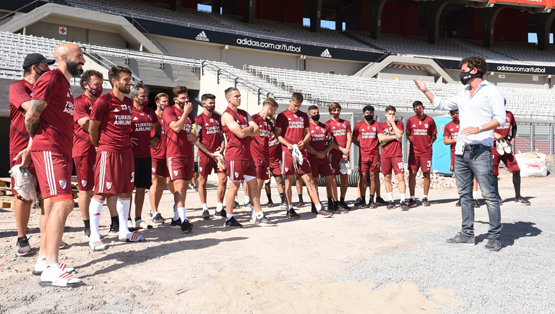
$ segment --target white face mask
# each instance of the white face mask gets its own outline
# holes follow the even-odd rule
[[[389,120],[395,116],[392,115],[385,115],[387,120]]]

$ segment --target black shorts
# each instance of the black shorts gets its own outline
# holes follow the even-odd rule
[[[198,162],[194,162],[193,171],[194,173],[198,173]]]
[[[135,167],[135,171],[134,184],[135,188],[150,188],[152,184],[152,171],[151,173],[152,164],[151,157],[143,158],[138,158],[134,157]]]

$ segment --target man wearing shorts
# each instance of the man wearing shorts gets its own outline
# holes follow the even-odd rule
[[[445,125],[444,130],[444,145],[451,145],[451,156],[450,171],[453,172],[455,171],[455,147],[459,130],[460,123],[459,119],[458,110],[450,110],[450,113],[449,113],[453,120]],[[480,205],[477,199],[478,194],[477,190],[478,188],[478,184],[475,176],[474,178],[473,193],[474,207],[479,209]],[[461,206],[461,200],[460,197],[456,204],[457,208]]]
[[[149,88],[141,82],[137,82],[131,89],[131,97],[133,101],[131,125],[132,128],[131,139],[133,146],[134,166],[135,178],[134,183],[135,189],[135,221],[128,220],[128,227],[135,228],[148,228],[148,224],[142,220],[142,211],[146,189],[152,185],[151,174],[151,169],[152,161],[150,148],[156,146],[160,139],[160,126],[156,113],[148,106],[149,96]],[[154,135],[151,134],[154,128]]]
[[[241,96],[240,92],[237,88],[231,87],[225,90],[225,95],[228,105],[221,118],[222,128],[227,141],[226,150],[226,166],[230,183],[229,191],[226,197],[227,218],[224,227],[238,228],[243,226],[234,218],[233,211],[236,195],[242,179],[248,186],[251,193],[250,199],[253,205],[255,219],[254,224],[260,226],[275,226],[275,223],[268,219],[261,210],[258,188],[258,183],[256,179],[256,168],[251,153],[250,147],[251,137],[260,135],[260,131],[258,126],[252,119],[248,113],[238,108],[241,104]]]
[[[25,126],[25,115],[29,108],[31,102],[33,86],[40,76],[50,70],[48,66],[52,64],[56,61],[52,59],[46,59],[42,54],[28,54],[24,60],[23,64],[24,74],[24,78],[11,84],[9,92],[10,114],[10,168],[21,163],[21,158],[14,159],[18,153],[24,150],[29,144],[29,135]],[[25,200],[18,196],[15,201],[15,215],[17,231],[16,254],[19,256],[25,256],[33,253],[33,250],[29,244],[27,236],[27,230],[32,202],[31,200]],[[32,160],[27,168],[36,178],[36,172]],[[44,235],[44,222],[42,214],[40,225],[41,235]],[[18,195],[14,189],[15,183],[12,177],[11,187],[13,195]],[[37,195],[41,192],[37,185]]]
[[[213,154],[219,151],[222,156],[224,155],[225,143],[223,136],[221,125],[221,117],[218,113],[214,113],[216,96],[212,94],[204,94],[201,98],[203,110],[195,119],[195,122],[198,126],[198,134],[199,140],[208,151]],[[198,154],[198,170],[199,174],[198,187],[199,194],[203,210],[202,217],[206,220],[210,219],[210,215],[207,204],[207,192],[206,188],[208,176],[214,171],[218,177],[218,181],[216,207],[214,218],[226,218],[226,213],[223,209],[223,202],[227,185],[227,178],[225,170],[219,168],[216,161],[211,157],[200,151]]]
[[[341,105],[333,101],[329,106],[329,112],[331,116],[330,120],[326,122],[326,125],[333,134],[334,140],[338,147],[330,152],[329,157],[335,174],[340,176],[340,206],[348,210],[349,208],[345,201],[345,197],[348,186],[348,173],[344,174],[340,172],[340,163],[342,160],[349,161],[350,147],[352,142],[351,133],[351,126],[349,121],[340,119]],[[330,189],[328,186],[328,195],[330,195]]]
[[[264,186],[264,182],[269,179],[269,143],[270,135],[274,132],[274,127],[269,118],[274,115],[279,105],[273,98],[267,98],[262,103],[262,108],[260,113],[253,115],[252,119],[258,126],[260,131],[258,136],[251,138],[250,148],[252,157],[254,161],[256,170],[257,186],[258,197],[260,200],[261,192]],[[249,190],[249,196],[251,196],[253,191]],[[269,198],[269,202],[271,202],[271,198]]]
[[[504,202],[500,196],[498,185],[499,164],[501,160],[512,174],[515,193],[515,203],[527,206],[532,205],[529,201],[523,198],[520,193],[521,180],[520,173],[520,169],[512,150],[508,153],[501,150],[502,154],[498,150],[494,144],[492,148],[493,160],[493,167],[494,183],[499,201],[500,205]],[[499,127],[494,130],[494,141],[506,141],[512,147],[514,143],[517,132],[517,126],[516,121],[511,111],[506,110],[506,120],[504,125]],[[505,107],[506,105],[506,99],[505,101]]]
[[[25,117],[25,126],[30,137],[29,146],[16,157],[16,161],[21,154],[23,167],[28,167],[31,157],[34,162],[38,181],[43,198],[48,201],[42,214],[46,215],[45,232],[41,239],[41,249],[39,253],[39,258],[46,257],[44,270],[42,271],[40,285],[64,287],[77,286],[81,284],[81,280],[65,272],[66,265],[58,263],[59,249],[67,217],[74,207],[74,203],[71,187],[71,179],[72,167],[71,162],[73,130],[73,97],[69,81],[72,76],[80,76],[83,72],[82,67],[85,62],[82,52],[78,45],[66,43],[58,46],[53,53],[57,63],[57,69],[44,73],[34,84],[32,101]],[[51,210],[46,209],[51,206]]]
[[[368,208],[376,208],[378,201],[384,202],[380,195],[380,182],[379,178],[380,164],[379,142],[377,136],[379,123],[374,120],[374,106],[365,106],[363,109],[364,120],[356,124],[353,131],[353,143],[359,147],[359,175],[360,173],[359,188],[361,197],[358,207],[365,207],[366,183],[370,176],[370,197],[368,203]],[[376,194],[376,204],[374,201],[374,194]]]
[[[415,197],[416,176],[420,168],[423,174],[423,193],[422,204],[425,206],[430,206],[428,196],[430,185],[430,176],[432,157],[432,152],[433,144],[437,137],[437,130],[435,121],[424,113],[425,108],[420,100],[413,103],[413,109],[416,115],[408,119],[406,129],[407,139],[411,142],[408,162],[409,170],[409,190],[411,197],[408,203],[409,208],[417,205]]]
[[[268,143],[269,147],[269,164],[271,175],[273,176],[276,183],[281,202],[280,205],[281,208],[286,209],[287,207],[281,171],[282,145],[275,136],[275,132],[272,132]],[[275,118],[270,118],[271,122],[275,130]],[[271,207],[270,203],[273,207],[273,203],[269,201],[268,207]],[[271,194],[268,194],[268,199],[271,200]]]
[[[160,93],[155,96],[156,109],[155,113],[160,125],[160,139],[157,144],[150,148],[151,156],[151,164],[152,184],[149,190],[149,198],[152,211],[150,218],[153,225],[160,225],[164,223],[164,220],[159,211],[158,212],[158,207],[163,193],[164,183],[167,183],[169,191],[174,194],[174,189],[173,184],[169,178],[169,172],[167,168],[166,157],[166,145],[165,126],[162,115],[164,108],[169,105],[169,96],[164,93]],[[151,130],[151,137],[156,136],[156,130],[155,128]]]
[[[179,225],[175,221],[179,220],[182,233],[187,234],[192,232],[193,225],[189,221],[186,215],[185,207],[186,195],[189,183],[193,176],[194,157],[193,144],[209,156],[213,156],[200,142],[195,134],[191,133],[192,126],[195,122],[194,117],[190,114],[193,108],[189,99],[187,86],[177,86],[172,89],[174,105],[164,109],[163,116],[163,120],[165,124],[166,138],[166,154],[168,170],[175,189],[174,199],[176,206],[172,225]]]
[[[112,87],[112,91],[98,98],[91,112],[89,131],[91,141],[97,150],[95,173],[95,193],[90,202],[89,211],[91,226],[91,234],[89,240],[89,246],[94,251],[105,250],[105,246],[100,239],[99,226],[103,205],[108,196],[117,196],[117,208],[119,223],[119,240],[123,242],[140,242],[145,241],[142,235],[131,233],[128,228],[127,224],[135,176],[131,137],[132,128],[131,124],[132,116],[133,101],[124,95],[129,93],[132,85],[131,72],[128,68],[117,66],[111,68],[107,74]]]
[[[318,199],[317,190],[312,177],[312,169],[306,155],[305,145],[310,141],[310,124],[307,114],[299,110],[303,101],[303,97],[301,93],[294,92],[292,95],[289,108],[279,114],[276,120],[276,125],[275,134],[282,146],[282,173],[285,177],[285,187],[287,206],[287,218],[300,218],[300,215],[295,212],[292,205],[292,189],[293,179],[295,175],[300,175],[305,183],[310,197],[315,206],[318,217],[331,217],[333,213],[325,209]],[[302,166],[293,160],[292,152],[295,144],[301,153]]]
[[[381,166],[381,172],[385,177],[385,187],[388,198],[388,202],[387,209],[392,209],[395,207],[392,190],[392,177],[391,173],[394,172],[398,181],[400,196],[400,206],[402,211],[407,211],[409,208],[405,202],[405,192],[406,188],[404,180],[404,166],[402,158],[402,139],[404,126],[402,121],[395,121],[396,108],[393,106],[387,106],[385,110],[386,122],[379,124],[377,129],[378,131],[378,139],[382,145]]]
[[[92,144],[88,133],[90,116],[94,103],[102,94],[103,88],[103,74],[94,70],[87,70],[81,76],[80,86],[85,92],[74,99],[74,118],[73,147],[72,154],[74,162],[79,192],[78,199],[78,204],[84,224],[84,231],[85,237],[90,238],[90,233],[89,203],[93,195],[94,179],[94,170],[96,158],[96,149]]]
[[[331,195],[327,196],[332,199],[328,203],[328,208],[337,213],[348,212],[345,208],[339,206],[337,194],[337,188],[335,180],[335,174],[329,158],[328,157],[329,152],[333,149],[334,145],[330,145],[326,148],[326,140],[331,136],[331,132],[325,124],[319,122],[320,117],[318,107],[312,104],[308,109],[308,115],[310,119],[310,138],[309,145],[306,145],[308,161],[312,167],[312,178],[316,183],[320,175],[326,182],[326,186],[330,186]],[[312,206],[313,213],[316,210],[313,203]]]

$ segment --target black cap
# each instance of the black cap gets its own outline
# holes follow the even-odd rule
[[[52,59],[48,59],[46,58],[41,54],[37,53],[33,53],[26,56],[23,63],[23,67],[24,69],[32,65],[33,65],[44,62],[50,65],[54,64],[56,60]]]

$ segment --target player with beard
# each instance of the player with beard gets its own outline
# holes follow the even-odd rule
[[[164,183],[166,183],[171,193],[175,195],[175,192],[173,184],[169,178],[169,173],[166,160],[166,145],[165,126],[162,115],[164,108],[169,105],[169,96],[164,93],[160,93],[155,96],[156,109],[155,113],[160,124],[160,139],[156,145],[150,148],[151,152],[151,158],[152,162],[151,166],[152,176],[152,184],[149,190],[149,196],[152,212],[150,219],[154,225],[160,225],[164,223],[164,220],[159,211],[158,208],[163,192],[164,187]],[[151,137],[156,135],[156,129],[151,129]]]
[[[120,241],[135,242],[145,241],[142,235],[131,233],[127,226],[127,221],[135,177],[131,137],[131,118],[133,102],[124,95],[129,93],[132,85],[131,72],[128,68],[117,66],[110,69],[107,75],[112,86],[112,91],[98,98],[92,109],[89,125],[89,135],[92,143],[97,149],[95,173],[95,193],[90,202],[89,211],[91,223],[91,235],[89,239],[89,246],[93,251],[104,250],[105,246],[100,239],[99,226],[103,204],[110,194],[118,197],[116,206],[119,220],[119,233],[118,237]]]
[[[190,113],[192,110],[192,104],[189,99],[187,86],[177,86],[172,89],[173,98],[175,105],[170,107],[166,107],[163,112],[163,120],[165,124],[166,138],[166,151],[167,165],[175,190],[174,199],[176,206],[172,225],[178,225],[180,221],[181,230],[183,234],[191,233],[193,226],[187,218],[185,208],[186,194],[189,183],[193,176],[194,157],[193,144],[211,158],[215,158],[201,143],[196,135],[192,133],[192,126],[195,122],[194,118]]]
[[[350,147],[352,142],[351,131],[351,126],[348,120],[340,119],[341,106],[340,104],[333,102],[329,106],[329,112],[332,117],[329,121],[326,122],[326,126],[331,130],[334,140],[338,147],[332,150],[329,156],[334,172],[340,176],[340,201],[339,205],[345,209],[349,209],[348,205],[345,202],[345,197],[348,187],[348,173],[344,174],[340,172],[340,163],[342,160],[349,161]],[[330,189],[328,186],[328,195],[330,195]]]
[[[334,143],[326,148],[326,142],[332,134],[328,127],[319,121],[320,118],[318,106],[312,105],[308,107],[308,115],[310,118],[310,140],[309,145],[306,145],[308,161],[312,167],[312,177],[315,183],[320,175],[326,182],[326,186],[330,187],[331,195],[328,195],[328,206],[329,210],[336,210],[335,213],[343,213],[348,211],[343,207],[339,206],[334,171],[328,156],[329,152],[337,145]],[[316,214],[316,209],[314,203],[312,205],[312,212]]]
[[[521,180],[519,167],[513,152],[510,148],[514,145],[515,138],[517,133],[517,125],[513,113],[510,111],[506,110],[506,121],[504,125],[499,127],[494,130],[494,140],[501,143],[506,142],[507,151],[504,151],[495,147],[498,145],[493,145],[492,149],[493,159],[493,167],[494,183],[500,205],[504,202],[503,201],[499,194],[498,183],[499,162],[503,161],[507,168],[512,174],[515,193],[515,203],[527,206],[532,205],[529,201],[523,198],[520,193]],[[504,103],[506,107],[506,99]]]
[[[280,196],[281,202],[280,207],[286,210],[287,204],[285,198],[283,180],[281,170],[282,145],[275,136],[275,132],[272,132],[268,143],[269,147],[269,166],[271,174],[274,178],[277,185],[278,192]],[[267,190],[268,201],[269,199],[268,207],[275,206],[271,200],[271,193]],[[275,130],[276,120],[272,117],[270,120]]]
[[[282,173],[285,177],[285,192],[287,204],[287,218],[300,218],[300,215],[295,212],[292,205],[292,189],[293,179],[295,175],[300,175],[305,183],[310,197],[315,206],[317,213],[317,217],[329,217],[334,216],[332,212],[325,209],[318,199],[317,189],[312,178],[312,171],[310,163],[307,158],[305,148],[310,139],[310,124],[307,114],[299,110],[303,101],[303,97],[301,93],[293,93],[289,102],[290,104],[289,108],[279,114],[276,120],[275,134],[282,146]],[[301,152],[302,165],[297,164],[293,159],[292,152],[297,149]]]
[[[29,135],[25,126],[25,115],[30,106],[32,95],[33,86],[40,76],[50,70],[49,65],[53,64],[55,60],[45,58],[42,54],[35,53],[27,55],[23,62],[24,76],[22,80],[12,83],[9,92],[10,114],[10,168],[21,163],[21,159],[13,159],[16,155],[27,147],[29,143]],[[29,220],[32,201],[17,197],[15,201],[15,216],[17,232],[16,252],[18,256],[23,256],[28,255],[34,252],[29,244],[27,236],[27,228]],[[34,177],[36,177],[36,172],[32,160],[27,168]],[[18,195],[14,188],[15,182],[12,176],[12,182],[11,186],[13,195]],[[44,230],[44,221],[41,220],[40,228],[42,233]],[[37,185],[37,194],[40,194],[40,190]],[[45,206],[41,203],[41,207]]]
[[[202,105],[204,109],[195,119],[195,123],[197,124],[199,129],[197,133],[199,140],[208,151],[213,154],[219,152],[223,157],[225,146],[225,142],[223,138],[223,132],[221,128],[221,117],[218,113],[214,113],[216,96],[212,94],[205,94],[201,96]],[[214,218],[226,218],[226,213],[223,209],[223,201],[227,184],[227,178],[225,169],[218,167],[213,155],[209,156],[201,151],[198,154],[198,169],[199,175],[198,186],[198,190],[203,210],[202,217],[206,220],[210,219],[210,215],[207,204],[207,192],[206,188],[208,176],[214,171],[218,177],[217,197],[216,208]]]
[[[274,132],[274,127],[269,118],[274,115],[279,105],[273,98],[267,98],[262,103],[262,108],[260,112],[252,116],[252,120],[258,125],[260,131],[259,135],[251,138],[250,148],[251,154],[255,164],[257,184],[257,190],[253,191],[249,190],[249,196],[256,192],[259,200],[260,200],[261,192],[264,186],[265,181],[269,178],[269,143],[270,135]],[[257,217],[253,215],[253,222]],[[271,198],[269,198],[269,202],[271,202]]]
[[[41,238],[41,249],[39,253],[39,262],[45,257],[44,263],[45,267],[41,274],[40,286],[74,287],[82,284],[81,280],[69,274],[65,270],[69,271],[64,264],[58,264],[60,245],[67,217],[74,207],[71,185],[72,166],[71,162],[73,130],[73,97],[69,81],[74,76],[82,75],[85,61],[82,51],[76,44],[60,44],[53,53],[57,63],[57,69],[44,73],[34,84],[32,101],[25,117],[25,126],[30,137],[29,146],[16,156],[16,160],[21,156],[22,167],[27,167],[32,157],[36,168],[37,178],[43,198],[49,202],[41,213],[41,220],[45,218],[45,231]]]
[[[444,145],[451,145],[451,156],[450,171],[454,173],[455,165],[455,145],[457,140],[459,129],[460,123],[458,114],[458,110],[451,110],[449,113],[453,120],[445,125],[444,130]],[[477,181],[475,176],[474,178],[473,191],[474,207],[479,209],[480,205],[477,199],[478,191],[477,193],[478,185]],[[462,206],[460,205],[461,200],[460,197],[456,205],[458,207]]]
[[[152,185],[151,172],[152,161],[150,148],[156,146],[160,139],[161,128],[156,113],[148,106],[149,98],[149,88],[141,82],[137,82],[131,89],[131,97],[133,101],[131,128],[132,126],[131,140],[133,144],[134,167],[135,179],[134,177],[135,195],[135,219],[133,222],[129,217],[128,224],[128,228],[148,228],[149,226],[146,222],[142,220],[142,212],[146,190]],[[153,129],[155,135],[151,135]]]
[[[411,143],[408,162],[409,170],[409,190],[411,197],[408,203],[409,208],[417,205],[415,197],[416,176],[420,168],[423,174],[423,197],[421,202],[425,206],[430,206],[428,196],[430,185],[430,176],[432,157],[432,152],[433,144],[437,137],[437,130],[435,121],[424,113],[425,108],[420,100],[413,103],[413,109],[416,115],[408,119],[406,130],[407,138]]]
[[[387,106],[385,110],[386,122],[379,124],[377,129],[378,131],[378,139],[382,145],[381,166],[381,173],[384,174],[385,180],[385,187],[388,198],[388,202],[387,209],[392,209],[395,207],[393,197],[391,179],[392,181],[392,171],[394,172],[398,181],[400,196],[400,206],[402,211],[406,211],[410,209],[405,202],[405,192],[406,188],[404,180],[404,165],[402,159],[402,139],[404,126],[402,121],[395,121],[396,108],[392,106]]]
[[[235,197],[240,186],[241,180],[244,180],[247,185],[251,195],[250,199],[253,205],[255,213],[254,225],[263,226],[275,226],[275,223],[268,219],[261,210],[255,164],[252,157],[250,146],[252,137],[260,135],[260,129],[248,113],[238,108],[241,104],[241,94],[237,88],[231,87],[225,90],[225,95],[228,105],[221,118],[223,131],[226,138],[226,166],[228,173],[230,185],[226,198],[227,219],[223,226],[227,227],[236,228],[243,226],[234,218],[233,211]]]
[[[374,106],[365,106],[363,109],[364,120],[356,124],[353,131],[353,143],[359,147],[359,171],[360,175],[359,186],[359,190],[361,198],[355,202],[355,206],[362,207],[366,206],[365,196],[366,194],[366,182],[370,176],[370,197],[368,204],[368,208],[376,208],[378,204],[382,204],[386,202],[380,197],[380,182],[379,178],[380,164],[380,157],[378,135],[378,128],[379,122],[374,120]],[[376,202],[374,202],[374,194],[376,194]]]

